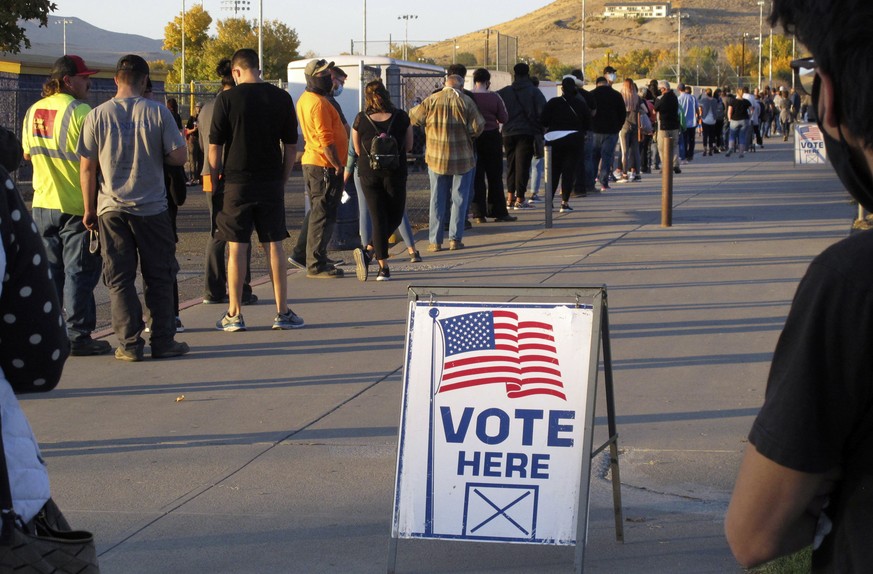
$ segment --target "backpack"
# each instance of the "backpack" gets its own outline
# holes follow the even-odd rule
[[[395,170],[400,167],[400,159],[399,146],[397,140],[389,134],[392,125],[397,113],[394,113],[385,132],[381,132],[369,115],[364,114],[375,130],[377,135],[372,139],[367,153],[371,169],[376,170]]]

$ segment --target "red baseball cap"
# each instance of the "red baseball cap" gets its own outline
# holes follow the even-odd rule
[[[51,77],[56,79],[60,79],[66,76],[89,76],[98,73],[98,70],[89,69],[82,58],[76,55],[64,55],[55,62],[52,70]]]

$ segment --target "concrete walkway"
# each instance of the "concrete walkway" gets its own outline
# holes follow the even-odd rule
[[[602,456],[594,462],[586,572],[739,572],[722,536],[722,520],[748,429],[763,397],[770,357],[798,281],[813,256],[848,233],[855,210],[830,167],[794,168],[789,146],[770,139],[763,150],[743,158],[699,157],[676,176],[674,226],[660,227],[660,180],[658,175],[571,203],[577,211],[556,216],[554,229],[544,230],[542,208],[523,211],[517,223],[477,225],[464,239],[467,250],[424,255],[424,263],[408,264],[401,253],[391,267],[394,281],[308,280],[298,271],[288,273],[291,307],[308,322],[304,329],[280,332],[269,330],[275,311],[269,283],[255,287],[262,304],[243,309],[249,332],[224,334],[213,329],[224,308],[195,304],[181,312],[192,353],[184,358],[128,364],[106,357],[70,358],[58,390],[22,401],[48,461],[54,496],[75,526],[95,531],[104,573],[385,573],[393,493],[406,311],[406,286],[412,284],[608,286],[625,521],[625,543],[615,543],[610,484]],[[404,540],[399,542],[398,572],[435,573],[468,572],[556,573],[573,571],[573,548]],[[605,440],[605,410],[600,393],[595,443]]]

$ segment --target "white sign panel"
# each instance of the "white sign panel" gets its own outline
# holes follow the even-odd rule
[[[827,156],[823,138],[819,126],[814,123],[802,124],[795,124],[795,162],[797,165],[812,164],[823,164],[827,162]]]
[[[586,404],[593,325],[593,308],[535,304],[433,303],[411,302],[394,509],[393,535],[400,538],[438,538],[500,542],[575,545],[581,474],[590,461],[583,461],[584,428],[595,407]]]

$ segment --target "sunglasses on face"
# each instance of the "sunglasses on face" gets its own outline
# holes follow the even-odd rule
[[[814,58],[810,57],[795,60],[790,63],[790,67],[792,68],[795,80],[795,86],[798,92],[803,95],[812,95],[814,82],[817,75],[815,62]]]

